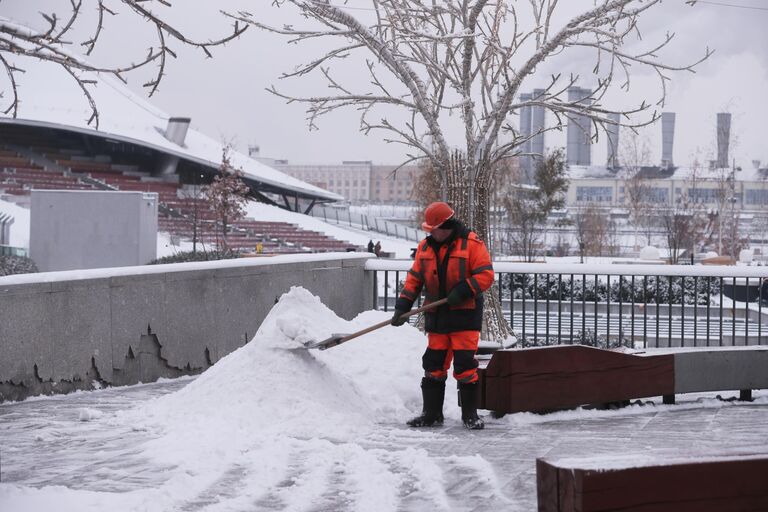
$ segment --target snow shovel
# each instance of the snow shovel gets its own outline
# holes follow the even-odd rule
[[[335,334],[329,338],[321,341],[311,341],[304,344],[307,349],[315,349],[324,350],[341,344],[368,333],[391,324],[391,320],[387,320],[350,334]],[[438,307],[447,303],[447,297],[434,302],[430,303],[419,308],[403,314],[400,318],[406,318]]]

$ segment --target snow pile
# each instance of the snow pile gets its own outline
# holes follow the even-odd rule
[[[319,339],[325,339],[334,331],[340,331],[349,330],[348,323],[338,317],[315,296],[304,289],[299,287],[294,287],[284,295],[273,308],[263,322],[254,338],[262,346],[286,349],[301,349],[305,343]]]
[[[659,250],[655,247],[649,245],[642,248],[639,254],[639,259],[644,260],[660,260],[660,254]]]
[[[302,343],[314,339],[324,339],[335,333],[352,332],[382,320],[382,312],[367,312],[350,322],[338,317],[304,288],[294,287],[279,300],[248,344],[223,358],[193,382],[176,393],[159,398],[142,409],[125,413],[137,427],[162,432],[161,438],[151,442],[153,452],[166,463],[187,464],[191,460],[204,461],[209,457],[231,459],[246,450],[257,449],[267,458],[287,448],[280,441],[283,437],[304,438],[320,437],[341,440],[357,438],[370,432],[382,421],[400,423],[419,410],[421,404],[419,386],[421,354],[426,344],[423,333],[409,326],[397,328],[387,327],[325,352],[305,350]],[[272,440],[257,448],[253,442],[259,440]],[[190,447],[194,447],[195,455],[190,457]]]
[[[91,408],[81,408],[78,412],[78,417],[79,421],[86,422],[101,418],[103,416],[103,412],[99,410]]]

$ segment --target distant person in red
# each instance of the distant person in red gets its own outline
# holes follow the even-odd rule
[[[374,247],[374,254],[378,257],[380,257],[382,248],[381,249],[381,245],[379,241],[377,241]]]
[[[435,202],[427,207],[422,228],[430,234],[419,245],[402,291],[396,303],[391,325],[400,326],[408,320],[401,315],[411,310],[414,302],[424,288],[426,304],[447,297],[447,304],[425,314],[425,329],[428,334],[428,346],[422,358],[422,365],[425,372],[421,382],[423,405],[423,413],[407,422],[411,427],[429,427],[443,424],[443,405],[447,376],[452,360],[454,364],[454,377],[458,381],[463,425],[470,429],[482,429],[484,424],[477,414],[477,362],[474,356],[477,350],[483,315],[483,292],[490,288],[494,280],[494,273],[489,254],[483,241],[454,217],[454,211],[446,202]]]

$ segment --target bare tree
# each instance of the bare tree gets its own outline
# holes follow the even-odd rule
[[[244,217],[249,188],[242,180],[243,171],[231,165],[229,154],[230,149],[227,145],[223,151],[222,160],[218,174],[214,177],[213,181],[205,190],[205,195],[221,226],[223,250],[229,250],[227,239],[228,228],[230,224]]]
[[[361,131],[382,130],[386,141],[410,147],[408,162],[427,158],[441,177],[443,195],[484,239],[488,234],[488,190],[498,161],[520,152],[521,144],[544,131],[562,128],[566,122],[586,118],[599,129],[615,123],[609,115],[622,114],[620,124],[631,129],[654,122],[658,117],[653,102],[644,101],[628,109],[613,109],[602,104],[609,90],[630,87],[630,70],[649,69],[659,77],[659,106],[664,104],[669,71],[688,71],[711,54],[709,48],[697,62],[680,65],[667,64],[658,55],[675,38],[672,33],[640,50],[627,49],[640,33],[638,22],[644,13],[661,4],[660,0],[604,0],[558,27],[555,22],[559,4],[558,0],[531,0],[527,2],[505,2],[446,0],[438,3],[419,0],[371,0],[367,9],[357,4],[354,10],[322,0],[282,0],[275,3],[295,8],[315,25],[303,27],[268,25],[262,16],[242,12],[231,15],[235,19],[284,36],[292,42],[316,45],[318,40],[326,40],[332,48],[313,57],[306,64],[284,74],[283,78],[303,77],[316,72],[324,76],[331,94],[296,96],[271,87],[270,91],[290,102],[306,103],[310,128],[315,128],[318,118],[345,106],[361,110]],[[584,50],[594,52],[595,64],[588,69],[597,85],[588,95],[575,101],[567,99],[567,90],[578,82],[579,76],[552,75],[543,93],[530,101],[517,101],[522,84],[553,58]],[[529,106],[541,106],[554,116],[557,123],[530,135],[522,135],[509,121],[519,109]],[[331,66],[353,54],[363,61],[370,85],[361,87],[334,74]],[[452,123],[459,122],[463,143],[451,148],[446,135]],[[402,123],[390,116],[390,108],[404,112]],[[492,307],[492,314],[500,315],[500,309]],[[389,112],[381,116],[380,107]]]
[[[714,229],[717,234],[718,254],[722,255],[725,249],[732,257],[737,258],[739,253],[747,244],[747,237],[739,233],[739,208],[737,208],[738,199],[736,191],[735,167],[716,169],[714,178],[716,185],[714,194],[715,198],[716,209],[713,213],[714,219]]]
[[[632,133],[629,137],[625,138],[622,145],[621,158],[622,167],[621,172],[625,190],[625,196],[631,222],[635,230],[635,245],[638,246],[638,234],[642,231],[646,238],[646,246],[651,244],[651,232],[655,214],[649,181],[643,174],[643,168],[649,165],[650,159],[650,149],[646,140],[642,138],[636,133]]]
[[[670,252],[670,261],[674,264],[679,263],[682,253],[686,250],[690,250],[692,254],[705,238],[704,234],[707,223],[706,209],[700,199],[699,187],[699,172],[698,163],[694,162],[688,184],[688,190],[681,190],[679,196],[673,198],[668,208],[664,209],[660,217],[660,224],[664,231],[667,241],[667,245]]]
[[[441,200],[441,185],[439,176],[433,165],[428,160],[422,160],[418,166],[418,170],[413,183],[413,187],[411,191],[410,198],[417,203],[420,208],[416,212],[414,220],[419,226],[423,219],[424,208],[433,202]]]
[[[436,4],[413,0],[370,0],[370,23],[354,11],[319,0],[283,0],[279,5],[290,4],[318,26],[307,28],[269,26],[250,13],[239,13],[232,18],[284,36],[297,43],[329,39],[338,41],[333,49],[284,74],[282,78],[302,77],[314,72],[321,73],[332,91],[331,95],[299,97],[283,93],[274,87],[269,90],[288,101],[307,103],[309,126],[315,129],[318,118],[339,108],[351,106],[362,110],[361,130],[384,130],[390,142],[405,144],[414,150],[410,160],[429,158],[442,178],[444,196],[458,206],[471,225],[476,225],[475,217],[487,215],[478,199],[497,161],[519,151],[519,146],[530,137],[522,135],[509,123],[510,116],[525,106],[540,106],[554,114],[558,123],[542,130],[562,129],[564,122],[584,115],[599,128],[613,123],[607,114],[623,114],[622,126],[633,128],[654,122],[658,116],[651,103],[645,101],[631,109],[612,110],[601,103],[612,86],[628,88],[631,68],[649,68],[659,76],[661,94],[657,104],[664,104],[668,71],[691,71],[694,64],[676,66],[664,63],[657,54],[675,38],[671,34],[645,50],[626,51],[629,40],[639,33],[638,21],[644,12],[660,4],[660,0],[605,0],[558,28],[552,22],[558,8],[557,0],[531,0],[527,6],[501,2],[450,0]],[[523,81],[535,74],[536,68],[555,56],[584,48],[595,50],[595,65],[591,70],[598,85],[588,96],[571,102],[565,96],[567,89],[578,82],[579,76],[553,76],[543,94],[528,102],[515,102]],[[360,51],[370,79],[370,89],[358,90],[332,74],[333,62]],[[463,129],[463,169],[451,167],[452,151],[445,134],[453,119],[459,119]],[[401,125],[385,117],[372,122],[373,107],[388,106],[404,109],[409,118]],[[463,178],[461,190],[450,190],[448,174],[459,173]],[[505,142],[498,142],[502,132],[511,138]]]
[[[505,207],[507,212],[509,229],[509,244],[512,253],[527,262],[534,262],[539,253],[542,240],[541,224],[547,220],[536,209],[535,188],[529,185],[517,185],[508,195],[505,201]]]
[[[203,41],[196,40],[185,35],[183,30],[171,23],[149,6],[147,0],[69,0],[56,10],[40,13],[46,25],[44,30],[36,30],[0,16],[0,62],[7,78],[7,86],[0,91],[10,91],[8,104],[1,107],[3,113],[17,117],[20,100],[20,93],[17,83],[17,75],[24,72],[23,57],[39,59],[61,67],[75,81],[90,104],[91,114],[88,124],[98,128],[99,116],[97,105],[89,90],[96,82],[81,73],[90,71],[110,74],[125,82],[127,73],[152,65],[156,66],[154,77],[143,84],[151,96],[156,92],[164,75],[167,59],[176,57],[176,52],[171,48],[172,43],[196,48],[211,58],[211,49],[237,39],[249,26],[234,19],[232,31],[225,36]],[[119,15],[135,20],[135,26],[148,21],[156,31],[156,40],[148,46],[147,54],[131,62],[120,65],[96,65],[88,59],[96,48],[105,29],[105,19]],[[167,0],[156,0],[160,6],[171,7],[171,2]],[[98,12],[94,20],[88,11],[93,9]]]
[[[519,185],[513,186],[505,198],[504,205],[507,211],[512,249],[526,261],[533,262],[541,252],[542,239],[546,244],[546,229],[548,218],[552,211],[563,207],[565,203],[565,195],[568,185],[566,174],[565,156],[561,148],[538,160],[534,176],[534,186],[530,187]]]
[[[575,227],[575,233],[581,262],[584,263],[584,256],[603,256],[608,250],[613,254],[614,250],[611,246],[611,240],[612,222],[607,214],[600,207],[590,202],[585,208],[574,215],[573,223]]]
[[[701,239],[701,233],[706,222],[705,220],[696,209],[686,205],[680,204],[671,207],[662,214],[661,222],[666,234],[667,244],[670,251],[670,259],[671,263],[675,264],[679,263],[682,253],[686,250],[693,250],[696,245]]]

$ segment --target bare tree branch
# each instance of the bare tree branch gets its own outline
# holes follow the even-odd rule
[[[150,96],[156,91],[164,76],[167,56],[177,56],[167,43],[169,38],[183,45],[200,49],[208,57],[212,57],[211,48],[223,45],[234,40],[244,33],[249,26],[236,19],[229,35],[202,41],[187,37],[182,30],[144,6],[145,0],[118,0],[133,13],[135,18],[148,22],[156,28],[157,38],[154,46],[150,46],[146,56],[139,60],[125,65],[113,65],[100,66],[92,63],[83,56],[70,51],[66,48],[73,43],[66,38],[75,33],[75,27],[83,24],[83,13],[85,4],[95,3],[98,13],[91,37],[78,43],[85,50],[85,56],[90,56],[96,47],[104,28],[104,13],[115,16],[116,12],[107,7],[103,0],[69,0],[68,13],[62,26],[58,12],[40,13],[48,26],[44,31],[37,31],[0,16],[0,53],[13,95],[12,102],[5,112],[17,116],[20,99],[16,74],[23,72],[23,61],[18,57],[30,57],[60,65],[79,86],[92,109],[92,115],[89,122],[98,129],[99,115],[94,99],[87,91],[87,83],[75,70],[110,74],[125,82],[124,74],[155,63],[157,67],[154,79],[145,83]],[[164,0],[156,0],[161,4],[171,8],[171,3]]]

